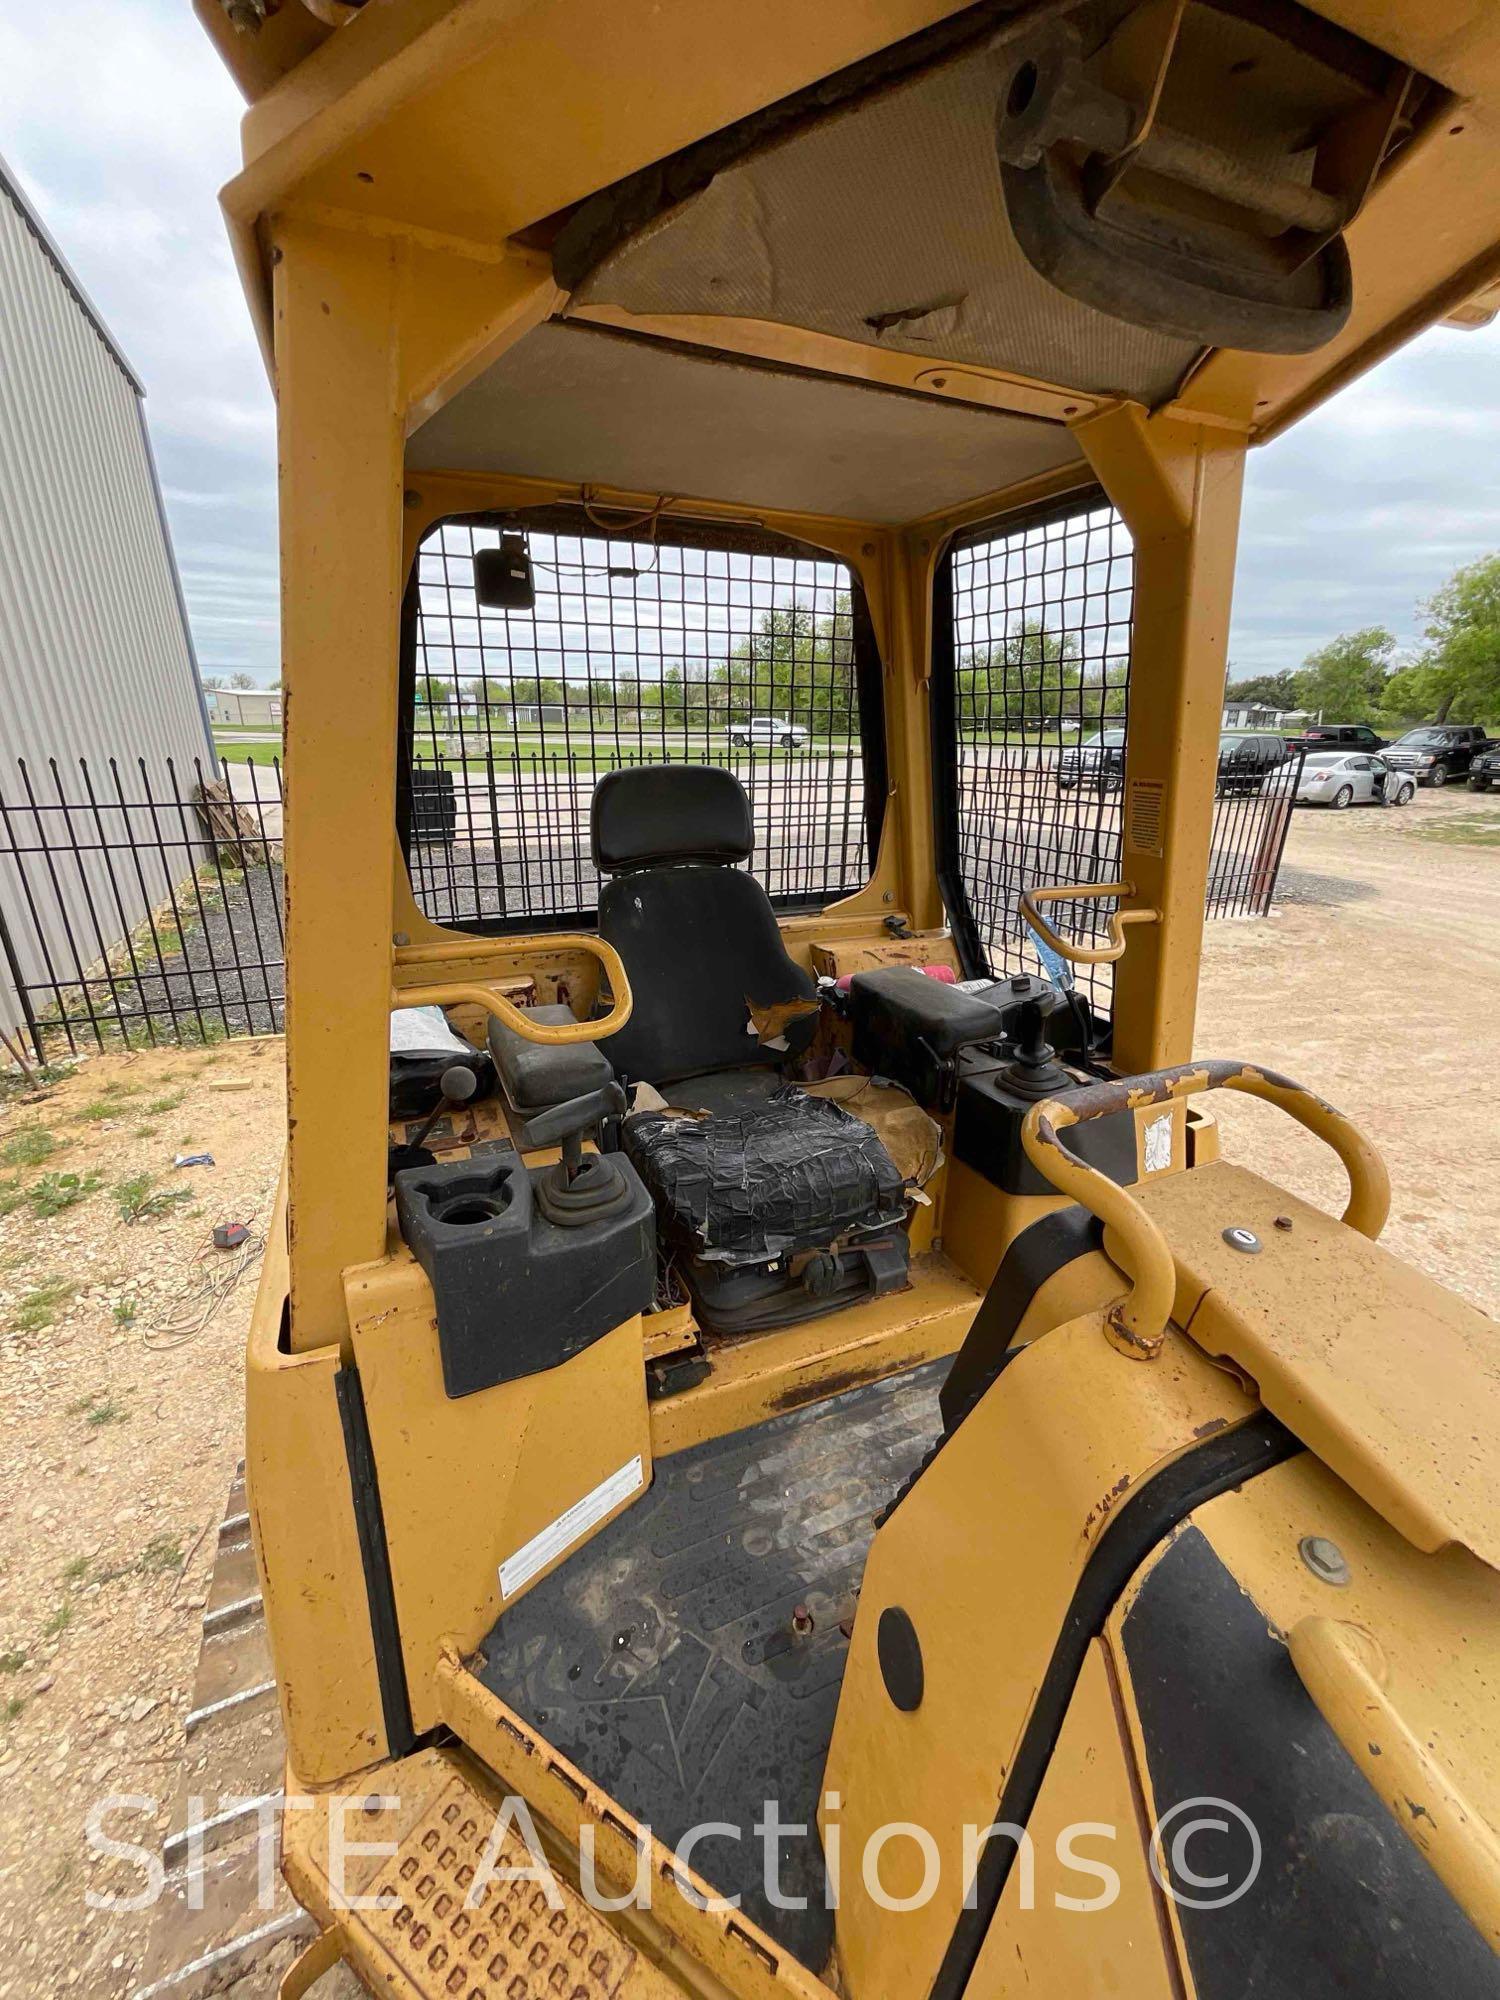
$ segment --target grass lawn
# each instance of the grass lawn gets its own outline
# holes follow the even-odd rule
[[[269,765],[281,759],[282,751],[279,739],[227,740],[215,734],[215,744],[221,759],[231,764],[253,763],[259,765]]]

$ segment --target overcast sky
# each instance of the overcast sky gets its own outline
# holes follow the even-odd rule
[[[45,8],[0,10],[0,152],[5,154],[148,388],[148,414],[203,671],[248,671],[263,681],[278,673],[273,406],[217,211],[216,189],[236,171],[240,99],[184,0],[50,0]],[[1237,676],[1299,665],[1306,653],[1340,631],[1384,623],[1408,646],[1421,636],[1417,604],[1459,564],[1500,548],[1500,326],[1476,333],[1435,330],[1250,461],[1230,656]]]

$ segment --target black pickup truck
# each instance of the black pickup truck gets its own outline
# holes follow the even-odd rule
[[[1493,787],[1500,788],[1500,743],[1492,742],[1482,751],[1473,756],[1469,774],[1470,790],[1487,792]]]
[[[1490,747],[1485,729],[1480,725],[1433,724],[1409,730],[1380,755],[1389,768],[1412,774],[1418,784],[1440,787],[1454,779],[1468,777],[1473,758]]]

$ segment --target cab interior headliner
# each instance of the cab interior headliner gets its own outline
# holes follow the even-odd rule
[[[705,353],[588,325],[553,320],[529,333],[410,437],[406,455],[410,468],[503,473],[894,524],[932,514],[1083,460],[1077,443],[1065,426],[895,389]]]

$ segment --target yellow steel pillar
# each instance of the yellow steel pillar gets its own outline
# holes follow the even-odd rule
[[[506,250],[424,245],[392,233],[291,214],[273,221],[276,373],[279,413],[283,661],[286,743],[287,1020],[291,1338],[297,1351],[348,1340],[342,1272],[384,1253],[400,600],[402,591],[403,450],[406,432],[546,311],[557,297],[545,260]]]
[[[1219,417],[1207,420],[1167,414],[1150,417],[1137,405],[1121,403],[1078,426],[1079,442],[1134,539],[1135,581],[1129,720],[1126,750],[1122,876],[1132,886],[1123,906],[1157,910],[1159,921],[1130,925],[1126,953],[1115,968],[1114,1061],[1125,1072],[1139,1072],[1188,1059],[1192,1049],[1246,438],[1246,430]]]
[[[938,885],[932,802],[931,684],[932,582],[936,561],[933,538],[925,533],[890,536],[885,553],[886,598],[890,608],[886,724],[889,775],[899,816],[901,900],[916,929],[929,929],[941,925],[945,917]]]
[[[285,817],[290,1278],[293,1346],[301,1350],[346,1340],[342,1268],[380,1256],[384,1250],[389,992],[391,983],[392,880],[389,859],[395,804],[397,672],[402,543],[403,414],[398,401],[400,260],[397,243],[287,217],[274,227],[275,353],[279,414],[282,620],[286,765]]]

